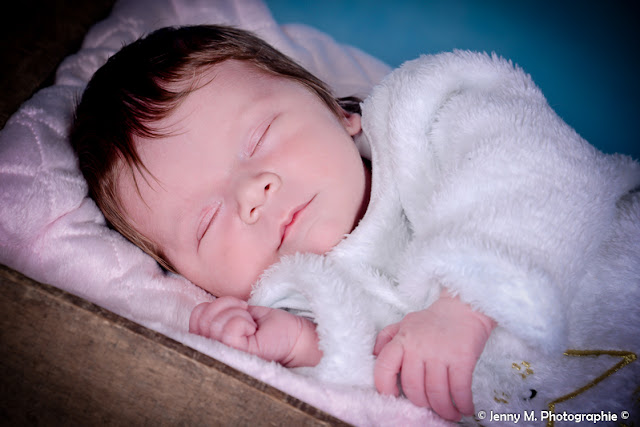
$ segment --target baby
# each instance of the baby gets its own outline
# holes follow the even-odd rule
[[[491,66],[514,72],[507,63],[486,57],[455,54],[407,65],[395,83],[392,75],[364,104],[362,117],[354,99],[335,100],[323,83],[275,49],[247,32],[218,25],[162,29],[122,49],[94,74],[77,109],[72,141],[92,195],[112,226],[170,270],[179,273],[218,298],[193,309],[189,330],[289,367],[314,367],[331,358],[330,335],[339,333],[346,342],[352,333],[375,334],[361,345],[372,357],[374,383],[380,393],[399,395],[400,389],[416,405],[429,407],[444,418],[454,420],[474,413],[471,377],[490,337],[503,328],[547,352],[566,346],[567,327],[555,300],[565,295],[564,283],[581,284],[586,267],[609,237],[617,206],[640,182],[637,164],[626,158],[606,159],[582,141],[554,158],[547,159],[552,139],[580,139],[567,128],[552,136],[557,119],[544,109],[544,120],[530,119],[529,102],[547,105],[537,90],[518,74],[527,96],[496,84]],[[508,111],[522,111],[519,122],[524,129],[544,128],[540,152],[526,146],[521,134],[508,134],[488,121],[467,123],[450,113],[471,99],[476,110],[492,110],[491,95],[515,92]],[[325,324],[321,306],[343,306],[350,310],[357,305],[354,315],[367,319],[361,328]],[[597,200],[592,217],[576,218],[576,199]],[[424,79],[425,102],[406,81]],[[406,100],[384,114],[383,98]],[[522,185],[506,188],[519,172],[527,177]],[[313,301],[322,292],[333,295],[322,305]],[[562,185],[554,168],[577,185]],[[421,76],[441,75],[435,88]],[[548,160],[550,169],[541,173],[538,167],[540,159]],[[599,237],[594,240],[584,231],[592,228]],[[525,192],[539,192],[540,197],[528,198]],[[590,158],[582,163],[578,159],[585,151]],[[572,232],[562,229],[572,219]],[[461,108],[467,116],[475,109]],[[577,197],[565,202],[568,193]]]

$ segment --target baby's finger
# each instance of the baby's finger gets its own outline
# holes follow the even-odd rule
[[[456,406],[461,413],[467,415],[474,415],[474,407],[471,390],[472,384],[472,376],[473,364],[470,371],[463,371],[453,370],[450,368],[449,380],[451,389],[451,394]]]
[[[402,365],[401,373],[400,373],[402,389],[405,395],[414,405],[422,407],[429,407],[430,405],[427,398],[425,386],[425,366],[423,360],[412,361],[408,361],[406,355]]]
[[[223,310],[230,307],[238,307],[246,309],[248,306],[247,302],[236,297],[230,296],[226,296],[222,297],[217,297],[211,304],[216,306],[217,310]]]
[[[461,415],[454,406],[451,397],[449,388],[448,371],[446,367],[441,365],[435,366],[431,365],[427,365],[426,381],[427,397],[432,409],[441,417],[449,420],[456,421],[460,420]]]
[[[249,312],[245,309],[237,307],[230,307],[216,314],[217,315],[209,325],[209,332],[211,337],[217,340],[221,340],[235,333],[244,334],[245,327],[239,327],[235,322],[240,322],[239,318],[246,323],[255,327],[255,323]]]
[[[200,334],[199,321],[203,313],[209,305],[211,303],[201,303],[194,308],[190,316],[189,323],[189,333]]]
[[[376,341],[374,346],[373,355],[378,356],[383,347],[387,345],[396,335],[400,327],[400,323],[395,323],[388,326],[381,330],[377,336]]]
[[[243,351],[247,351],[249,347],[248,338],[254,334],[256,330],[256,325],[252,318],[248,319],[244,316],[235,316],[228,320],[220,337],[219,341],[227,345]]]
[[[401,365],[404,352],[402,345],[393,341],[384,346],[377,357],[374,368],[374,380],[376,388],[380,393],[390,395],[398,396],[399,392],[397,385],[397,376],[400,370]]]
[[[211,331],[211,326],[214,321],[218,322],[218,317],[220,313],[230,308],[238,308],[246,310],[247,303],[244,301],[234,297],[221,297],[207,304],[200,314],[197,320],[198,325],[197,326],[199,334],[214,338],[210,335]]]

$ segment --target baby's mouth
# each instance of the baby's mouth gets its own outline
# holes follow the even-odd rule
[[[300,205],[293,209],[287,219],[281,227],[281,240],[278,249],[280,249],[285,241],[292,232],[293,229],[301,215],[309,205],[314,199],[315,195],[308,201]]]

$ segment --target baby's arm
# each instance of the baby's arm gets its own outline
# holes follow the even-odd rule
[[[387,327],[381,331],[377,338],[374,350],[377,360],[375,366],[375,382],[377,390],[384,394],[398,395],[397,378],[399,372],[403,391],[407,398],[416,405],[430,407],[443,418],[454,420],[460,419],[461,414],[473,415],[473,406],[471,387],[473,370],[495,325],[494,321],[481,313],[472,310],[471,307],[444,291],[438,300],[425,310],[410,313],[401,321]]]
[[[214,339],[239,350],[254,354],[264,359],[278,362],[287,367],[316,366],[323,355],[318,346],[318,339],[314,324],[309,320],[282,310],[259,306],[250,306],[247,302],[234,297],[221,297],[211,302],[198,305],[192,311],[189,328],[190,332]]]

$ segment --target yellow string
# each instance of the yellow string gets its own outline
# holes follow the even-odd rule
[[[556,404],[564,402],[573,398],[588,390],[627,365],[637,360],[637,354],[628,351],[610,350],[567,350],[563,355],[570,356],[576,356],[580,357],[589,356],[599,356],[604,355],[623,358],[622,360],[587,384],[573,391],[550,402],[548,406],[551,413],[554,413]],[[546,427],[554,427],[553,417],[550,417]]]

